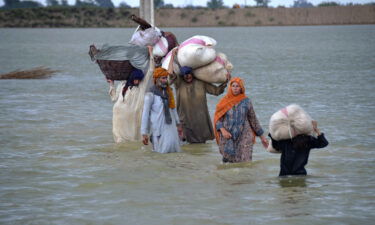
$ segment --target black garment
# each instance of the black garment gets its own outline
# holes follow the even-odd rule
[[[277,141],[272,138],[270,134],[269,135],[272,140],[272,144],[273,148],[281,152],[280,165],[280,171],[279,176],[294,175],[305,175],[307,174],[305,166],[308,162],[309,153],[312,148],[322,148],[327,147],[328,143],[323,133],[316,138],[312,136],[308,135],[299,135],[291,139]]]

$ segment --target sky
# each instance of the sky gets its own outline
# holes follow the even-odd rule
[[[187,5],[206,6],[207,0],[164,0],[164,4],[172,4],[176,7],[183,7]],[[357,3],[362,4],[366,3],[375,2],[375,0],[307,0],[314,5],[317,5],[322,2],[333,1],[342,4],[352,3],[356,4]],[[231,7],[236,3],[242,5],[255,6],[255,0],[223,0],[224,5]],[[294,0],[271,0],[269,6],[275,7],[279,6],[283,6],[288,7],[294,4]],[[117,7],[121,2],[125,2],[129,5],[133,7],[139,6],[139,0],[111,0]],[[69,4],[71,5],[75,4],[76,0],[68,0]],[[33,0],[41,3],[45,5],[46,0]],[[4,0],[0,0],[0,5],[4,4]]]

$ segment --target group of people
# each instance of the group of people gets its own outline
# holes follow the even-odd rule
[[[269,143],[257,117],[250,98],[246,96],[244,83],[242,79],[238,77],[231,78],[229,73],[226,81],[218,86],[196,79],[192,68],[185,66],[179,68],[180,74],[176,75],[171,68],[167,70],[161,67],[156,67],[152,73],[153,83],[148,89],[144,97],[140,133],[144,146],[152,142],[153,151],[161,153],[179,152],[181,139],[191,143],[204,143],[209,140],[216,139],[223,163],[234,163],[251,161],[253,148],[256,137],[259,137],[264,148],[267,149]],[[287,140],[275,141],[270,134],[273,148],[281,152],[280,176],[289,175],[307,175],[304,167],[307,163],[310,149],[326,147],[328,143],[324,136],[317,127],[317,123],[313,122],[314,130],[317,134],[317,138],[310,135],[299,135]],[[128,80],[122,84],[120,94],[124,97],[126,92],[142,83],[143,73],[135,68]],[[228,85],[227,93],[217,104],[212,125],[208,109],[206,93],[217,96],[224,92]],[[113,81],[107,80],[111,85],[113,92]]]

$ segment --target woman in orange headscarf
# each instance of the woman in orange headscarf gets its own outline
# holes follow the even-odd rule
[[[217,105],[214,118],[215,134],[217,143],[218,143],[220,152],[223,157],[223,162],[244,162],[252,160],[252,150],[255,140],[255,136],[259,136],[265,149],[267,148],[268,142],[266,138],[263,134],[263,130],[259,123],[250,100],[245,94],[245,89],[244,84],[241,78],[235,77],[230,80],[227,94],[221,99]]]

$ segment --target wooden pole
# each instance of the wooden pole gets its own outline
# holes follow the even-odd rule
[[[140,13],[140,17],[142,18],[148,22],[153,26],[154,26],[154,1],[152,0],[140,0],[140,9],[139,7]]]

